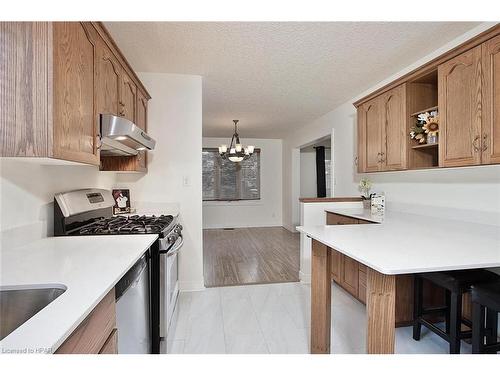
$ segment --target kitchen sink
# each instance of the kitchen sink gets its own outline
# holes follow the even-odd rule
[[[0,341],[56,299],[66,291],[66,287],[62,285],[44,285],[42,286],[34,285],[19,287],[0,287]]]

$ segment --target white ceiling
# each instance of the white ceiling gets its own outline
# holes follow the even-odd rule
[[[274,23],[255,22],[105,22],[106,26],[135,70],[143,72],[160,72],[203,75],[203,136],[230,136],[233,130],[232,119],[240,119],[239,132],[242,137],[269,138],[281,138],[292,130],[317,118],[384,79],[407,66],[477,25],[469,22],[392,22],[330,22],[326,23],[298,22]]]

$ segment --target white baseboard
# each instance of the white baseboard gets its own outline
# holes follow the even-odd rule
[[[296,230],[296,226],[287,224],[283,224],[282,227],[283,227],[289,231],[293,233],[297,233],[298,231]]]
[[[181,292],[185,292],[200,291],[204,290],[205,288],[203,280],[199,281],[179,281],[179,289]]]
[[[259,225],[242,225],[234,224],[236,225],[230,224],[232,225],[220,225],[204,226],[203,229],[216,229],[235,228],[250,228],[271,227],[283,227],[283,225],[282,224],[272,223],[264,223],[260,224],[259,222]]]
[[[302,271],[300,269],[299,274],[299,276],[300,282],[309,284],[311,281],[311,274],[306,274]]]

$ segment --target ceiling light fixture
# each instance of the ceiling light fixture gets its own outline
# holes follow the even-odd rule
[[[240,120],[233,120],[234,126],[234,131],[229,148],[224,144],[218,147],[220,157],[223,159],[228,159],[233,162],[240,162],[249,158],[250,158],[254,151],[255,147],[250,145],[245,147],[241,144],[237,130],[237,125]]]

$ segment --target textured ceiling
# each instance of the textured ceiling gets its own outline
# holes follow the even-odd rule
[[[135,70],[145,72],[160,72],[203,75],[203,136],[231,136],[233,127],[231,119],[240,119],[239,131],[242,137],[281,138],[292,130],[321,116],[339,105],[474,27],[477,23],[455,22],[435,22],[431,23],[413,22],[338,22],[318,23],[296,22],[277,23],[225,22],[105,22],[106,26]]]

